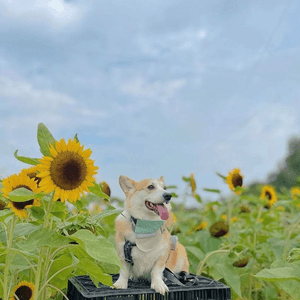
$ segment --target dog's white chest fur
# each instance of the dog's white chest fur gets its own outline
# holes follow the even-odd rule
[[[169,245],[163,244],[165,243],[160,243],[150,251],[149,252],[145,252],[141,251],[138,247],[133,247],[132,250],[132,257],[134,264],[132,267],[132,271],[134,278],[143,277],[150,279],[151,277],[150,275],[154,265],[160,256],[161,254],[165,252],[168,246]]]
[[[135,278],[142,277],[150,279],[150,275],[154,265],[158,259],[161,255],[161,254],[166,252],[169,246],[168,243],[162,243],[160,242],[162,238],[162,234],[161,230],[158,230],[157,235],[153,237],[148,238],[151,242],[149,243],[149,247],[151,247],[151,250],[147,249],[146,251],[143,251],[145,243],[140,243],[133,229],[129,234],[124,237],[132,242],[137,244],[137,246],[134,246],[131,253],[134,264],[133,266],[130,266],[131,276],[129,277]],[[130,224],[130,215],[126,210],[122,213],[127,220]],[[120,244],[120,252],[123,252],[125,242]],[[145,237],[144,241],[147,239]]]

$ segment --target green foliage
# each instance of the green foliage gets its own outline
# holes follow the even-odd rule
[[[18,151],[17,149],[14,153],[15,159],[16,157],[19,161],[32,165],[37,165],[39,162],[37,158],[31,158],[22,156],[18,156]]]
[[[110,197],[105,193],[102,190],[100,185],[95,182],[94,181],[94,186],[90,187],[89,188],[90,192],[101,198],[103,198],[109,201],[110,201]]]
[[[45,195],[42,193],[40,193],[36,194],[29,190],[23,187],[21,187],[10,192],[8,196],[11,201],[18,202],[24,202],[33,199],[37,198],[41,198]]]
[[[43,123],[39,123],[38,126],[37,137],[40,148],[41,153],[45,156],[50,156],[50,144],[54,145],[55,144],[55,140],[51,133],[48,129]]]

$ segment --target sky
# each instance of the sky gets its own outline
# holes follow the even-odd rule
[[[194,173],[198,192],[205,199],[216,199],[217,195],[203,191],[203,187],[220,189],[223,195],[230,195],[228,187],[215,173],[226,175],[234,168],[241,168],[245,186],[256,180],[265,180],[268,174],[275,170],[287,151],[287,142],[293,136],[299,136],[300,48],[300,2],[295,0],[231,0],[165,0],[133,1],[109,0],[56,0],[46,1],[0,0],[0,176],[3,178],[30,166],[17,161],[12,154],[18,149],[18,155],[42,158],[36,138],[38,123],[43,122],[57,140],[73,138],[76,132],[81,143],[93,151],[92,157],[98,167],[97,181],[105,180],[111,186],[112,196],[124,197],[118,182],[119,175],[125,175],[138,181],[147,178],[158,178],[163,175],[167,185],[178,185],[178,195],[183,193],[185,186],[182,177]],[[188,204],[192,205],[197,202],[190,197]]]

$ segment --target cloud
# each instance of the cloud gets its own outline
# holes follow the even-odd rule
[[[2,18],[9,19],[15,19],[18,23],[26,26],[31,25],[38,23],[41,25],[46,25],[56,30],[65,26],[72,22],[77,21],[81,14],[81,11],[78,5],[73,5],[72,3],[68,3],[62,0],[53,0],[45,2],[41,1],[29,0],[25,2],[21,0],[12,1],[10,0],[0,0],[0,9]]]

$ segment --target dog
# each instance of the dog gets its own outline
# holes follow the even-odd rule
[[[175,247],[172,243],[170,232],[165,228],[172,224],[171,207],[170,202],[172,195],[166,191],[163,175],[158,179],[145,179],[138,182],[125,176],[121,175],[119,179],[120,186],[126,196],[124,204],[124,211],[116,218],[115,223],[116,233],[115,240],[118,254],[125,269],[120,269],[120,274],[118,280],[114,283],[113,288],[122,289],[126,289],[128,285],[128,279],[134,279],[141,278],[151,280],[151,288],[163,295],[169,290],[163,279],[163,272],[166,267],[174,273],[181,272],[184,274],[189,274],[189,264],[186,251],[183,245],[177,242]],[[128,245],[131,253],[125,254],[128,249]],[[155,227],[150,229],[150,225]]]

